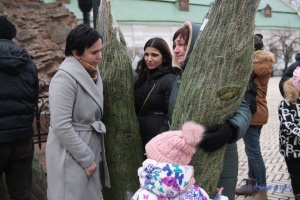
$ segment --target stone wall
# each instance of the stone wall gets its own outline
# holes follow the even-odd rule
[[[41,93],[47,96],[49,83],[51,79],[56,72],[60,64],[63,60],[65,56],[64,55],[65,42],[68,32],[77,25],[77,21],[75,15],[68,10],[62,3],[53,3],[47,4],[37,0],[0,0],[0,15],[6,16],[11,22],[15,24],[17,31],[17,35],[14,41],[16,44],[26,49],[33,57],[38,69],[39,79],[46,83],[41,88]]]

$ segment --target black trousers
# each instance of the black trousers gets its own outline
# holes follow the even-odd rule
[[[300,199],[300,165],[300,158],[286,158],[285,156],[285,160],[287,165],[288,171],[290,175],[292,188],[293,188],[293,192],[296,198],[296,199]]]
[[[15,200],[31,200],[32,174],[32,165],[34,149],[32,138],[24,140],[14,143],[4,144],[0,144],[0,181],[4,173],[5,175],[6,183],[10,199]]]

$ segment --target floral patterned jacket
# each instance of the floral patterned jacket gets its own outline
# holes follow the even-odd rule
[[[162,163],[157,162],[154,160],[148,159],[143,162],[142,166],[138,170],[138,174],[141,187],[134,195],[131,200],[209,200],[209,196],[204,190],[194,183],[195,182],[193,177],[194,171],[193,166],[185,165]],[[221,195],[217,194],[214,199],[215,200],[228,199]]]

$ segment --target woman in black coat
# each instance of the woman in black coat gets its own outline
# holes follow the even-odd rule
[[[135,84],[135,108],[138,118],[143,145],[143,147],[156,135],[169,130],[169,121],[168,110],[169,98],[173,82],[175,78],[175,74],[172,69],[172,56],[167,43],[161,38],[155,37],[157,38],[152,38],[147,41],[144,47],[144,54]]]

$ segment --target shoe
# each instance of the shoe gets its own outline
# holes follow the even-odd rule
[[[257,190],[259,191],[255,191],[251,196],[247,196],[244,200],[268,200],[267,191],[265,190]]]
[[[242,180],[246,183],[240,187],[235,189],[235,194],[240,195],[250,195],[254,193],[255,191],[254,185],[255,187],[256,185],[256,181],[248,180],[249,179],[244,179]]]

